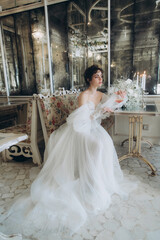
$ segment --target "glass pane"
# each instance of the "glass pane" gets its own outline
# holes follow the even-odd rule
[[[86,31],[86,11],[84,1],[81,1],[81,5],[80,3],[79,5],[73,1],[72,0],[68,7],[68,37],[69,41],[68,42],[70,66],[71,86],[72,88],[76,88],[83,87],[84,85],[83,74],[85,70],[87,62],[86,56],[87,54],[87,48],[86,44],[87,40]]]
[[[6,67],[7,76],[8,82],[8,86],[10,94],[16,94],[20,93],[19,76],[18,62],[17,47],[16,36],[14,26],[14,20],[13,16],[8,16],[10,17],[3,18],[3,22],[2,27],[3,28],[4,50],[6,62],[5,61]]]
[[[49,72],[48,57],[47,38],[46,33],[45,22],[44,9],[42,8],[38,8],[40,9],[32,10],[30,14],[31,22],[31,29],[32,33],[31,35],[33,43],[34,61],[35,73],[36,89],[38,93],[46,94],[50,92],[50,85]]]
[[[33,45],[31,39],[30,12],[24,12],[22,13],[16,14],[12,16],[8,16],[3,19],[4,46],[5,50],[6,63],[6,67],[8,80],[8,84],[10,95],[30,95],[36,92],[34,61],[33,56]]]
[[[95,64],[99,66],[104,70],[104,75],[103,73],[104,80],[103,84],[101,88],[106,88],[108,85],[108,44],[107,46],[108,40],[108,8],[107,1],[102,0],[94,2],[88,6],[87,17],[88,20],[87,25],[87,44],[88,56],[87,54],[88,60],[88,66]]]
[[[107,45],[108,31],[107,27],[108,23],[107,20],[108,12],[107,5],[107,1],[100,0],[93,3],[84,1],[79,2],[77,1],[71,1],[68,7],[68,30],[69,48],[70,70],[71,80],[72,78],[71,86],[78,88],[84,87],[84,82],[83,75],[86,67],[91,65],[96,64],[103,68],[104,72],[104,83],[101,89],[106,88],[107,84]]]
[[[15,34],[11,32],[4,30],[5,42],[7,62],[8,71],[9,75],[9,84],[8,82],[10,94],[18,93],[20,92],[19,79],[18,63],[17,56],[17,51],[15,39]]]
[[[31,11],[27,11],[29,12],[24,12],[17,14],[14,15],[15,21],[17,44],[18,55],[19,65],[20,80],[21,90],[21,94],[24,95],[32,95],[32,94],[37,92],[36,79],[36,73],[34,55],[34,48],[32,38],[32,24]]]
[[[69,65],[68,52],[68,47],[67,26],[67,8],[68,2],[58,4],[50,5],[48,9],[50,34],[51,49],[52,63],[52,69],[54,85],[54,89],[55,91],[63,87],[66,89],[70,89]]]
[[[5,81],[4,76],[3,65],[2,60],[1,47],[0,48],[0,97],[2,95],[6,95]]]
[[[111,44],[111,76],[112,82],[118,79],[125,79],[129,78],[138,83],[141,88],[143,89],[146,94],[157,94],[157,85],[159,77],[158,71],[159,67],[159,31],[160,25],[159,16],[160,8],[156,7],[156,3],[154,0],[148,1],[147,0],[139,1],[128,0],[126,1],[111,1]]]

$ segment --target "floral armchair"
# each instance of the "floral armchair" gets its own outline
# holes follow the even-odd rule
[[[78,107],[78,99],[79,91],[75,93],[62,95],[60,96],[47,96],[47,97],[40,94],[38,96],[37,100],[39,113],[45,142],[45,146],[47,144],[50,134],[64,123],[65,123],[66,119],[70,113]],[[102,120],[102,124],[104,128],[108,131],[110,130],[113,125],[114,121],[113,115],[112,117]]]
[[[6,162],[7,159],[11,159],[15,156],[21,158],[21,156],[23,156],[27,158],[32,158],[34,163],[40,165],[42,161],[41,162],[41,157],[38,146],[38,142],[37,139],[40,140],[41,138],[39,137],[37,138],[37,121],[38,115],[36,99],[33,96],[33,99],[29,100],[27,107],[27,119],[25,124],[21,124],[0,130],[1,133],[14,133],[16,134],[21,133],[25,133],[28,135],[28,139],[25,140],[17,144],[10,147],[10,148],[3,151],[3,158]]]
[[[48,141],[48,139],[51,133],[64,123],[65,123],[66,119],[70,113],[78,107],[78,102],[77,97],[78,99],[78,94],[76,93],[72,93],[74,94],[69,94],[58,96],[49,96],[45,97],[40,95],[38,95],[38,105],[39,113],[41,121],[42,128],[45,142],[46,145]]]

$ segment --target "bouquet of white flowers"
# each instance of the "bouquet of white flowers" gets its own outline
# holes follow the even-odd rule
[[[118,80],[113,84],[112,85],[110,89],[110,94],[112,94],[118,91],[120,91],[125,92],[128,99],[125,104],[125,105],[128,109],[138,107],[142,104],[143,91],[142,90],[137,84],[130,79],[126,79],[128,80]]]

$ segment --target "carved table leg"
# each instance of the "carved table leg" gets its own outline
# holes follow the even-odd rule
[[[129,118],[129,153],[119,158],[119,161],[121,161],[128,158],[133,157],[135,157],[143,161],[150,167],[152,171],[151,175],[153,176],[156,175],[156,170],[154,166],[145,158],[141,155],[141,141],[142,133],[143,117],[141,116],[132,116],[130,117]],[[135,145],[134,143],[135,141]]]

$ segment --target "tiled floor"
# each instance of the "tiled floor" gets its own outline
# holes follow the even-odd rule
[[[157,175],[153,177],[149,176],[150,168],[145,164],[136,159],[125,160],[121,162],[121,166],[125,174],[129,175],[129,178],[134,181],[135,175],[138,180],[138,188],[133,192],[132,192],[127,200],[121,200],[116,194],[113,198],[113,202],[109,209],[107,209],[105,213],[92,219],[91,224],[86,225],[80,229],[80,231],[69,240],[118,240],[160,240],[160,146],[155,146],[150,150],[147,145],[142,145],[142,153],[157,169]],[[7,163],[1,163],[0,170],[0,213],[5,212],[5,204],[6,204],[15,197],[21,194],[25,189],[29,187],[33,180],[39,172],[40,168],[35,166],[30,162],[16,163],[18,162],[11,162]],[[117,151],[119,156],[123,155],[127,150],[127,147],[116,146]]]

